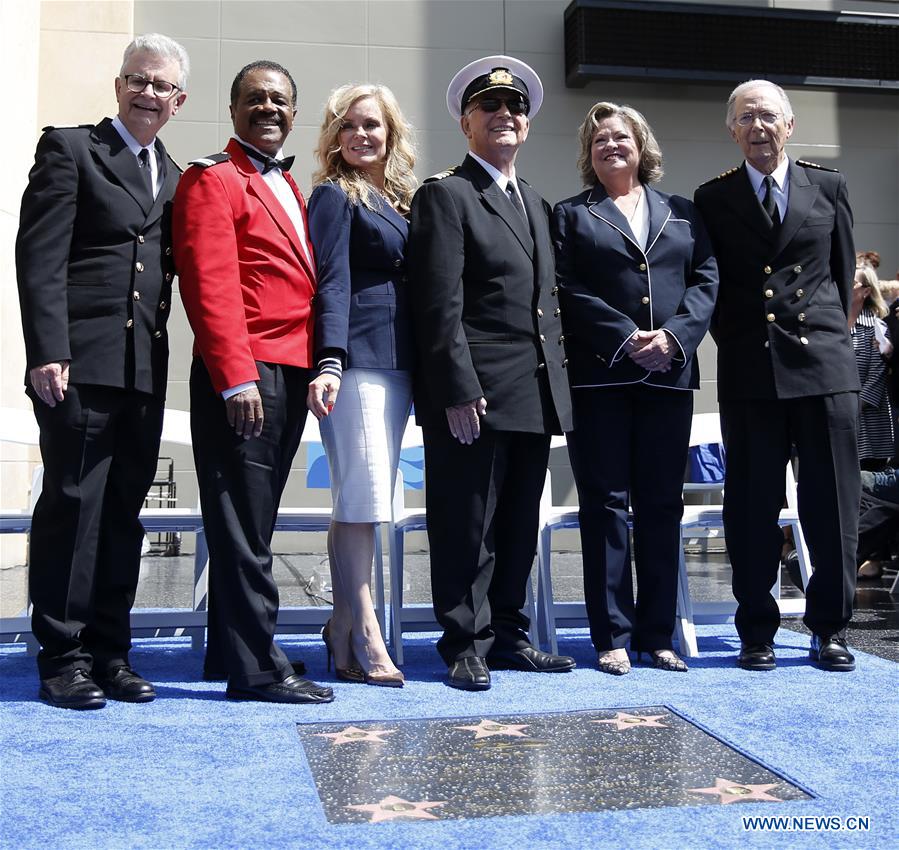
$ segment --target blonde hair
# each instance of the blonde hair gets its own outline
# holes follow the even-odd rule
[[[348,165],[342,155],[339,140],[340,128],[348,111],[357,101],[370,97],[377,102],[384,118],[387,132],[383,194],[394,208],[402,214],[408,214],[417,182],[413,172],[415,154],[412,139],[412,127],[405,119],[391,90],[384,85],[362,84],[348,84],[340,87],[331,92],[325,107],[316,154],[320,167],[313,176],[313,187],[327,181],[339,185],[353,203],[360,203],[370,209],[376,209],[376,190],[363,172]]]
[[[584,185],[590,187],[598,181],[593,168],[591,154],[593,137],[600,121],[610,117],[619,117],[627,124],[637,143],[640,156],[638,171],[638,178],[641,183],[657,183],[663,175],[661,150],[645,117],[638,111],[627,105],[620,106],[609,102],[599,102],[590,107],[584,121],[577,132],[580,150],[577,162],[577,167]]]
[[[870,265],[864,264],[856,268],[855,278],[868,288],[868,293],[865,299],[864,305],[872,309],[875,314],[880,318],[884,318],[889,311],[884,299],[876,272]]]

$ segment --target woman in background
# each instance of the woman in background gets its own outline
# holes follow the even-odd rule
[[[372,603],[370,585],[376,523],[389,521],[401,442],[412,402],[413,341],[404,270],[408,210],[416,186],[411,131],[391,91],[382,85],[345,85],[332,92],[326,106],[317,149],[319,165],[308,207],[309,230],[317,261],[315,360],[320,374],[310,383],[307,404],[318,420],[330,470],[333,504],[328,546],[333,592],[333,615],[323,631],[330,661],[332,653],[339,679],[400,688],[405,680],[388,655]]]
[[[662,154],[645,117],[630,107],[598,102],[589,111],[579,131],[580,152],[578,167],[587,190],[555,206],[553,221],[561,305],[575,426],[567,438],[579,497],[585,595],[592,638],[600,671],[620,676],[631,669],[627,646],[637,653],[648,652],[656,668],[686,672],[688,666],[673,652],[684,479],[692,417],[692,393],[700,384],[695,352],[709,325],[718,287],[717,267],[706,230],[692,201],[653,190],[662,173]],[[634,604],[627,514],[631,505],[634,517],[634,552],[639,594]]]
[[[894,413],[888,390],[888,361],[893,351],[884,320],[889,312],[881,293],[876,272],[870,263],[863,263],[856,268],[852,300],[848,316],[848,322],[861,383],[858,438],[860,463],[863,469],[878,471],[886,467],[894,452]]]

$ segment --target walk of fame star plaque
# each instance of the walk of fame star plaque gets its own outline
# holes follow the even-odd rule
[[[727,805],[736,803],[797,801],[813,797],[812,793],[731,746],[666,705],[629,708],[508,716],[297,725],[327,819],[334,824],[472,818],[520,814],[541,814],[681,806]]]

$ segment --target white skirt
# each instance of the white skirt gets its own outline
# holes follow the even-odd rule
[[[333,505],[332,518],[340,522],[385,522],[390,520],[393,490],[403,436],[412,403],[412,375],[407,371],[353,368],[344,370],[336,402],[331,413],[320,422],[320,433],[329,465]]]

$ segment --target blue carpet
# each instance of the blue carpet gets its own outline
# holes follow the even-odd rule
[[[726,848],[887,848],[899,845],[897,742],[899,664],[858,653],[858,670],[851,674],[825,674],[807,665],[805,637],[783,629],[779,634],[777,672],[748,674],[733,667],[737,638],[731,626],[699,627],[701,655],[685,676],[639,667],[621,678],[598,674],[585,632],[571,631],[561,641],[561,651],[575,656],[580,668],[571,674],[546,676],[509,672],[494,673],[494,689],[482,694],[447,689],[431,635],[407,638],[407,687],[401,691],[335,682],[336,702],[325,706],[299,707],[227,702],[223,697],[224,684],[197,682],[202,659],[181,639],[140,641],[131,658],[135,668],[157,684],[158,700],[146,706],[110,703],[105,710],[82,713],[53,709],[36,700],[37,682],[34,663],[20,648],[0,648],[0,740],[2,752],[0,848],[70,850],[77,848],[454,848]],[[323,815],[295,723],[437,717],[464,717],[654,705],[667,704],[809,790],[817,799],[781,803],[751,802],[726,805],[464,820],[330,825]],[[777,833],[743,831],[742,816],[869,817],[868,832],[795,831]],[[320,681],[326,681],[323,647],[318,639],[285,637],[291,656],[301,656]]]

